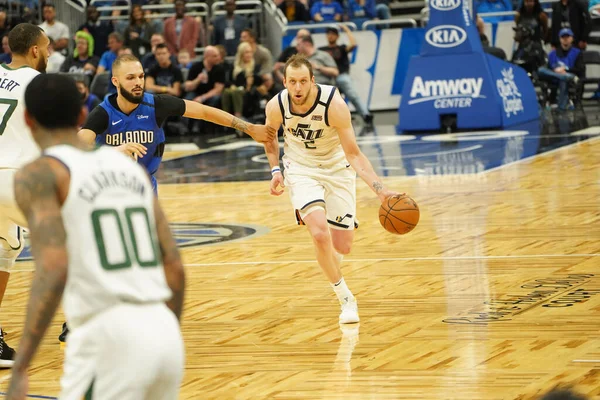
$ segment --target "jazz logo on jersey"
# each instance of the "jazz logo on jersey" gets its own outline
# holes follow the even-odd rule
[[[260,236],[269,232],[269,228],[261,226],[242,224],[235,225],[213,224],[189,223],[174,223],[169,225],[179,248],[203,246],[228,242],[243,240]],[[17,261],[25,261],[32,260],[28,236],[27,232],[24,236],[25,241],[23,250]]]
[[[124,143],[128,143],[132,142],[141,144],[150,143],[154,142],[154,131],[137,130],[135,131],[129,131],[106,135],[106,144],[109,145],[116,146],[120,145]]]
[[[303,140],[308,141],[312,141],[321,138],[323,134],[323,129],[319,129],[315,130],[310,129],[311,125],[309,124],[305,124],[299,123],[296,128],[289,127],[288,129],[291,134],[296,137]]]

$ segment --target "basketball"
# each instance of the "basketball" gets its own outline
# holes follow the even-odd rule
[[[406,195],[389,196],[380,207],[379,212],[379,220],[382,226],[389,232],[395,234],[405,234],[413,230],[418,223],[420,216],[420,212],[417,204],[413,199]]]

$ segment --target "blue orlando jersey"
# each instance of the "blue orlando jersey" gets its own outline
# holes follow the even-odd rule
[[[116,104],[116,94],[107,97],[100,105],[108,113],[108,120],[107,129],[102,133],[97,132],[96,143],[102,145],[118,146],[122,144],[132,142],[144,145],[147,149],[147,153],[137,161],[152,175],[158,170],[164,150],[165,135],[163,129],[158,124],[156,116],[155,101],[153,94],[145,93],[142,101],[139,106],[128,115],[125,114],[112,104]]]

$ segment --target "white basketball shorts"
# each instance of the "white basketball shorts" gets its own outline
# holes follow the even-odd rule
[[[359,225],[356,216],[356,173],[345,161],[329,168],[311,167],[296,163],[288,158],[284,157],[284,184],[289,191],[292,204],[296,212],[297,224],[304,225],[303,218],[315,210],[315,206],[320,206],[325,209],[327,220],[331,228],[342,230],[353,230]]]
[[[19,226],[27,227],[27,223],[25,218],[16,203],[14,195],[14,176],[18,170],[15,169],[0,169],[0,238],[4,239],[9,244],[12,249],[17,250],[21,249],[21,234]]]
[[[87,395],[91,399],[120,400],[177,400],[184,369],[184,349],[179,324],[174,314],[162,303],[140,304],[124,304],[112,307],[70,331],[67,339],[64,366],[64,373],[61,379],[61,389],[60,400],[80,400]]]

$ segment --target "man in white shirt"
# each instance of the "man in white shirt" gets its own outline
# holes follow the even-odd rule
[[[55,8],[53,4],[47,3],[43,8],[43,14],[44,22],[39,25],[45,32],[49,38],[53,39],[55,43],[54,49],[59,52],[68,47],[69,38],[70,36],[68,27],[62,22],[55,20],[56,14]]]
[[[50,45],[48,49],[49,53],[48,63],[46,70],[47,73],[59,73],[61,65],[65,62],[65,56],[60,53],[56,50],[56,43],[50,37]]]

